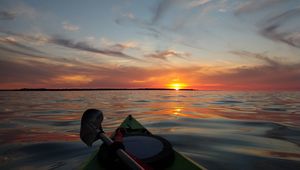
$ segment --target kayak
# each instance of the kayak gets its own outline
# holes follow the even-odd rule
[[[193,170],[203,170],[207,169],[180,153],[175,150],[172,151],[174,152],[173,157],[171,163],[166,167],[163,169],[170,170],[180,170],[184,169]],[[134,118],[130,115],[121,123],[122,124],[118,127],[121,128],[126,129],[125,135],[132,135],[137,136],[141,135],[146,136],[151,136],[153,135]],[[81,169],[86,170],[100,170],[111,169],[106,166],[105,166],[99,161],[99,157],[104,156],[102,155],[106,153],[101,148],[100,146],[100,149],[96,151],[91,155],[89,159],[84,162],[81,167]],[[114,138],[116,134],[116,133],[112,134],[111,138],[114,139]],[[155,147],[150,150],[155,150]],[[141,152],[141,150],[138,151]]]

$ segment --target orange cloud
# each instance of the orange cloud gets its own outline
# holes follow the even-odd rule
[[[156,88],[167,88],[168,84],[177,83],[187,84],[186,88],[192,88],[204,90],[276,90],[300,90],[300,64],[283,64],[279,63],[266,65],[247,67],[224,68],[218,67],[193,67],[179,68],[131,67],[127,67],[121,66],[117,67],[101,66],[93,66],[82,64],[75,64],[72,66],[65,66],[65,64],[32,61],[28,62],[6,61],[0,60],[0,88],[45,88],[145,88],[149,87]]]
[[[93,81],[93,79],[85,75],[62,75],[57,77],[51,80],[54,81],[59,84],[87,84]]]

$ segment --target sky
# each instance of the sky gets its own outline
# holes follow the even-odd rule
[[[192,88],[202,90],[300,90],[300,0],[294,0],[84,0],[53,0],[49,1],[31,0],[0,0],[0,89],[39,88]]]

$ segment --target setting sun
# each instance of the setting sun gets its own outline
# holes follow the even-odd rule
[[[174,90],[179,90],[185,88],[186,86],[186,84],[180,83],[171,83],[173,84],[169,84],[169,88],[176,89]]]

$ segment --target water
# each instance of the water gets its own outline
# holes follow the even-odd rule
[[[136,118],[152,132],[168,139],[177,150],[209,169],[300,169],[300,92],[234,92],[212,91],[61,91],[23,92],[0,92],[0,169],[78,169],[80,165],[92,152],[98,148],[101,142],[97,142],[92,148],[88,148],[79,140],[80,117],[87,108],[99,108],[105,113],[104,128],[107,133],[111,133],[129,113]]]

